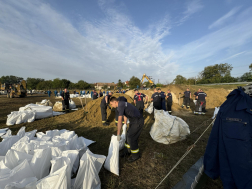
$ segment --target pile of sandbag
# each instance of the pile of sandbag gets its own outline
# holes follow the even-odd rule
[[[50,100],[47,100],[45,99],[40,102],[36,102],[37,105],[41,105],[54,107],[53,106],[53,105]]]
[[[186,139],[187,135],[191,134],[190,133],[190,130],[188,124],[182,119],[178,117],[170,115],[167,111],[159,110],[154,109],[154,113],[155,121],[151,128],[150,133],[151,137],[157,142],[165,144],[171,144]],[[151,105],[145,110],[149,113],[153,113],[153,103],[151,103]]]
[[[53,111],[57,111],[55,112],[59,111],[62,111],[63,105],[62,107],[62,102],[57,101],[54,105],[53,107]],[[70,100],[69,103],[69,109],[75,109],[76,107],[76,105],[73,100]]]
[[[57,188],[64,189],[81,189],[102,188],[98,174],[107,156],[93,154],[87,147],[94,142],[85,138],[77,136],[74,131],[62,130],[50,130],[45,133],[40,132],[36,133],[38,131],[25,132],[25,127],[22,127],[16,135],[11,135],[10,132],[2,137],[3,141],[0,144],[0,189],[11,189],[15,188],[36,189],[53,189]]]
[[[6,125],[11,125],[24,123],[28,122],[32,122],[36,119],[41,119],[59,115],[64,113],[53,112],[52,107],[50,106],[46,106],[34,104],[29,104],[24,107],[20,107],[19,110],[20,111],[14,111],[10,113],[12,114],[7,115],[7,118]]]

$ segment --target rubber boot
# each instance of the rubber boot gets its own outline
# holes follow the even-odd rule
[[[137,153],[132,153],[132,155],[128,158],[128,162],[131,163],[137,160],[141,157],[139,152]]]
[[[120,157],[125,157],[130,155],[131,153],[131,152],[130,148],[127,148],[125,146],[120,154]]]

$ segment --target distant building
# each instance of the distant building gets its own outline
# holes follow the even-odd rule
[[[113,89],[117,86],[116,85],[115,83],[95,83],[95,85],[94,83],[95,89],[100,90],[105,86],[107,86],[107,89]]]
[[[129,87],[129,81],[125,81],[126,88],[127,87]]]

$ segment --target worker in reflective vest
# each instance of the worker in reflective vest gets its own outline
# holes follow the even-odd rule
[[[120,155],[121,157],[130,156],[128,155],[133,154],[128,158],[128,162],[133,162],[140,158],[140,155],[138,143],[138,139],[142,131],[144,125],[144,121],[143,117],[135,106],[127,102],[121,101],[117,101],[119,100],[115,97],[111,97],[110,100],[110,106],[117,109],[119,113],[118,120],[117,139],[119,143],[121,136],[122,121],[124,118],[124,122],[127,123],[127,118],[129,118],[130,123],[127,132],[127,136],[125,144],[125,147]]]

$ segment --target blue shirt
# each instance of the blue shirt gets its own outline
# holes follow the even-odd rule
[[[252,188],[252,100],[241,88],[233,91],[228,95],[227,99],[221,106],[212,129],[208,142],[205,153],[204,158],[204,166],[205,172],[210,178],[216,179],[220,176],[221,180],[225,189],[248,189]]]
[[[130,119],[133,118],[140,118],[141,116],[141,115],[139,111],[136,107],[131,104],[127,102],[121,101],[118,102],[118,107],[117,109],[119,113],[118,115],[121,116],[125,116]]]

